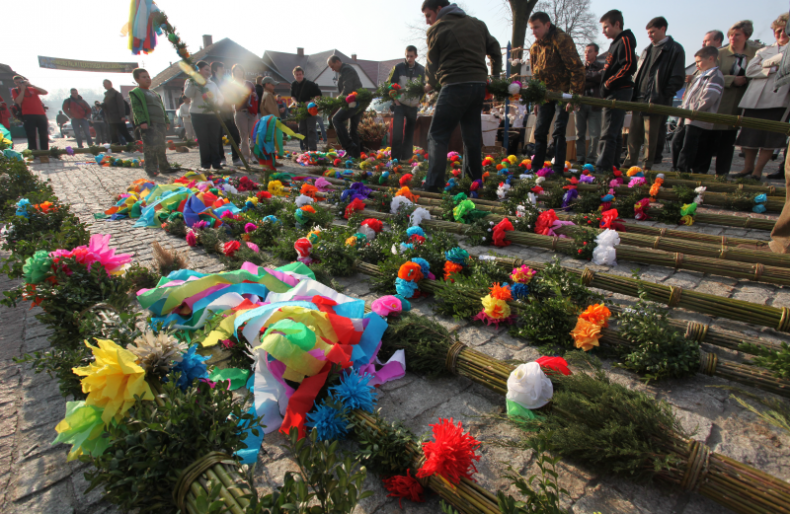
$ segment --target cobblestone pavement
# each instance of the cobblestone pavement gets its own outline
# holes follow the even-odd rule
[[[54,381],[11,363],[12,356],[47,346],[45,330],[34,320],[35,309],[0,309],[0,320],[5,328],[0,338],[0,403],[0,512],[76,512],[97,513],[108,512],[97,491],[83,499],[85,484],[81,470],[65,463],[66,446],[50,447],[55,425],[65,410]],[[670,402],[684,429],[717,452],[760,469],[783,480],[790,480],[790,437],[764,424],[729,397],[729,392],[712,386],[733,385],[719,378],[702,376],[647,385],[605,361],[603,366],[613,380]],[[184,241],[160,230],[134,229],[130,221],[94,222],[92,214],[107,209],[130,182],[145,175],[140,169],[102,168],[73,157],[53,164],[32,166],[41,176],[50,180],[60,200],[71,204],[93,233],[113,233],[113,244],[142,262],[151,261],[150,243],[156,240],[188,253],[192,268],[207,272],[221,270],[219,263],[200,249],[186,247]],[[463,422],[482,442],[516,438],[518,434],[509,425],[480,416],[504,411],[502,398],[463,378],[430,381],[409,373],[405,378],[382,386],[379,404],[386,419],[401,419],[418,434],[426,433],[438,417],[452,417]],[[679,493],[650,484],[641,485],[597,475],[581,467],[562,462],[559,469],[560,485],[571,493],[564,503],[574,514],[601,513],[710,514],[723,512],[721,506],[694,493]],[[597,270],[628,276],[637,268],[643,280],[774,306],[790,306],[790,290],[773,285],[623,261],[612,267],[592,267]],[[535,349],[501,331],[479,325],[434,316],[429,299],[415,301],[414,310],[438,321],[457,334],[464,343],[499,359],[533,360],[539,356]],[[516,492],[502,476],[508,465],[526,477],[538,471],[533,454],[484,444],[476,478],[485,489]],[[257,468],[259,492],[267,492],[281,484],[284,472],[297,469],[280,446],[284,441],[277,433],[267,435]],[[783,341],[790,339],[772,330],[677,310],[676,317],[711,323],[716,328],[741,332],[747,337]],[[388,498],[378,478],[368,477],[366,486],[375,492],[356,509],[357,514],[382,514],[400,511],[396,500]],[[339,280],[348,294],[371,301],[375,298],[366,276],[360,275]],[[767,232],[698,225],[690,229],[716,234],[767,240]],[[552,252],[513,246],[495,252],[542,262],[553,258]],[[434,495],[424,504],[404,503],[404,510],[411,513],[438,512],[438,501]],[[168,153],[168,158],[187,167],[196,166],[197,152],[182,154]],[[564,266],[583,267],[585,263],[563,257]],[[632,298],[604,292],[608,296],[628,303]],[[735,351],[725,355],[738,361],[743,357]],[[706,347],[707,351],[725,354],[720,348]],[[0,279],[4,291],[14,285]],[[472,253],[482,253],[482,248],[469,248]],[[744,387],[749,393],[768,394]]]

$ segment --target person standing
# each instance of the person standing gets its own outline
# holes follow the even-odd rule
[[[784,13],[770,25],[777,42],[757,51],[747,67],[745,76],[750,80],[748,87],[738,106],[743,110],[743,116],[774,121],[786,121],[790,110],[790,83],[776,88],[775,83],[778,67],[787,49],[790,38],[785,30],[788,23],[788,14]],[[734,143],[744,151],[744,169],[734,177],[743,177],[750,176],[757,179],[761,178],[762,171],[776,149],[784,148],[787,138],[786,134],[759,130],[743,127]]]
[[[460,124],[464,149],[463,162],[463,173],[474,181],[482,178],[482,122],[481,118],[488,76],[486,56],[491,59],[491,74],[499,77],[502,67],[501,48],[498,41],[491,36],[485,23],[468,15],[455,4],[451,4],[446,0],[424,0],[421,10],[429,27],[427,34],[427,64],[425,69],[426,81],[425,91],[429,92],[441,86],[428,135],[429,169],[423,190],[430,192],[440,192],[444,190],[449,140],[454,130]]]
[[[106,91],[104,101],[102,106],[109,128],[111,140],[112,144],[126,144],[134,141],[134,139],[129,133],[126,125],[127,119],[127,105],[121,93],[114,89],[111,81],[104,79],[103,84]]]
[[[133,77],[139,87],[132,90],[130,94],[132,113],[135,125],[140,129],[142,135],[146,175],[153,177],[161,173],[167,173],[172,172],[166,157],[166,133],[169,128],[169,120],[161,97],[155,92],[149,89],[152,81],[146,69],[138,68],[133,71]]]
[[[392,107],[393,115],[393,132],[391,144],[391,157],[401,162],[407,161],[413,156],[413,137],[421,98],[408,98],[404,96],[399,99],[394,99]],[[416,61],[418,55],[416,46],[409,45],[406,49],[404,62],[396,64],[391,71],[387,80],[387,84],[395,84],[403,88],[408,82],[418,80],[425,83],[425,68]]]
[[[640,102],[671,106],[676,93],[685,84],[685,53],[683,47],[667,35],[668,21],[663,17],[657,17],[650,20],[646,27],[651,44],[644,50],[640,58],[635,81],[634,100]],[[666,116],[644,114],[640,112],[633,112],[628,137],[628,156],[622,167],[636,166],[639,162],[642,145],[645,146],[643,165],[644,170],[650,170],[658,153],[659,134],[666,123]]]
[[[17,75],[12,78],[17,88],[12,89],[12,97],[14,102],[20,109],[28,143],[28,149],[33,150],[48,150],[49,134],[48,135],[49,126],[45,109],[39,97],[49,94],[46,90],[31,84],[28,80],[21,76]],[[38,139],[35,137],[38,132]]]
[[[201,166],[204,170],[212,167],[216,170],[224,169],[221,163],[222,150],[221,143],[222,129],[215,110],[224,103],[224,98],[219,88],[215,82],[208,80],[211,76],[211,66],[205,61],[198,61],[196,65],[198,72],[206,81],[204,88],[207,90],[205,99],[201,88],[191,79],[187,80],[184,95],[191,100],[190,113],[198,142]]]
[[[724,88],[724,77],[717,65],[719,53],[715,46],[705,46],[695,54],[695,62],[698,72],[697,77],[687,91],[684,97],[682,108],[700,112],[712,113],[718,110]],[[701,162],[710,162],[710,145],[705,144],[713,127],[713,123],[689,119],[684,119],[681,126],[673,139],[673,162],[677,162],[677,169],[682,172],[701,172],[697,165]]]
[[[0,125],[3,125],[6,129],[10,130],[10,122],[11,112],[2,96],[0,96]]]
[[[257,96],[254,84],[250,81],[245,80],[246,73],[243,67],[236,63],[231,70],[231,75],[234,81],[240,86],[246,90],[244,98],[234,105],[234,120],[240,134],[241,140],[241,145],[240,149],[242,154],[249,163],[251,158],[250,147],[250,134],[255,124],[258,114],[259,97]]]
[[[98,144],[110,143],[109,131],[101,104],[97,101],[95,101],[94,105],[91,109],[91,121],[95,130],[97,143]]]
[[[259,100],[262,98],[264,90],[262,83],[264,76],[259,74],[256,78],[255,88],[256,94]]]
[[[179,107],[177,114],[181,119],[185,130],[185,136],[184,134],[185,141],[194,142],[195,140],[195,134],[190,111],[191,103],[191,98],[185,96],[182,103]]]
[[[89,105],[78,93],[77,89],[73,88],[70,91],[70,96],[62,103],[63,112],[70,118],[77,142],[79,148],[83,148],[83,140],[87,140],[89,146],[93,146],[93,142],[90,133],[90,125],[91,109]]]
[[[237,145],[241,145],[241,140],[238,128],[235,123],[232,103],[224,102],[220,106],[220,114],[226,130],[225,135],[229,138],[233,138]],[[223,97],[232,95],[226,95],[225,89],[227,80],[225,76],[226,74],[224,63],[216,61],[211,63],[211,81],[215,83],[223,93]],[[231,145],[232,162],[234,166],[242,166],[241,161],[235,148]],[[218,140],[220,145],[221,153],[221,161],[224,166],[226,160],[224,146],[222,139],[223,134],[221,132]]]
[[[602,108],[588,105],[580,105],[576,113],[576,126],[577,162],[582,165],[586,163],[595,163],[598,157],[597,153],[601,130]],[[604,64],[598,61],[599,47],[596,43],[589,43],[585,48],[585,81],[584,92],[585,96],[601,98],[601,84],[604,71]],[[589,149],[586,148],[586,141],[588,132],[590,139]]]
[[[57,116],[56,117],[56,122],[60,129],[61,133],[61,138],[65,138],[65,135],[63,133],[63,127],[69,120],[69,118],[61,111],[59,111]]]
[[[316,98],[322,96],[322,92],[317,84],[309,80],[305,79],[303,69],[297,65],[293,71],[294,82],[290,84],[290,94],[293,102],[299,105],[305,105],[312,101]],[[299,121],[299,133],[307,137],[300,141],[300,148],[304,151],[317,151],[317,141],[316,125],[318,116],[308,116],[308,117]],[[338,87],[340,87],[340,81],[338,81]]]
[[[624,20],[621,10],[611,10],[603,15],[600,19],[603,35],[612,41],[608,50],[608,54],[602,78],[601,95],[608,100],[630,101],[633,95],[634,84],[632,78],[637,65],[636,48],[636,39],[630,29],[624,30]],[[596,168],[606,172],[611,171],[614,166],[619,166],[622,143],[622,132],[626,111],[607,107],[602,110],[603,123],[601,140],[599,146]]]
[[[359,158],[361,153],[361,145],[358,133],[358,126],[364,113],[363,106],[358,105],[354,107],[343,107],[335,113],[332,121],[337,133],[338,138],[342,146],[351,157]],[[344,62],[336,55],[331,55],[327,61],[328,66],[338,75],[337,84],[339,96],[344,98],[362,88],[362,84],[358,74],[352,66]],[[350,127],[346,128],[348,123]]]
[[[585,84],[585,69],[580,59],[572,38],[551,23],[550,17],[545,12],[536,12],[529,17],[529,24],[536,41],[530,48],[530,61],[532,65],[533,78],[544,82],[548,90],[576,94],[583,94]],[[555,153],[553,169],[558,174],[563,174],[566,157],[566,130],[570,112],[575,107],[569,102],[563,107],[558,101],[550,101],[534,108],[534,112],[537,117],[534,134],[535,144],[535,153],[534,162],[543,163],[546,157],[548,132],[552,122],[556,118],[552,135]]]
[[[263,82],[264,92],[261,100],[259,109],[261,117],[264,117],[270,115],[279,118],[280,116],[280,111],[279,106],[276,100],[275,89],[276,83],[272,77],[264,77]]]

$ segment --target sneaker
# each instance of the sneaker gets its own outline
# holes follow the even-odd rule
[[[238,167],[239,167],[243,166],[242,162],[240,159],[237,159],[233,160],[233,166]]]

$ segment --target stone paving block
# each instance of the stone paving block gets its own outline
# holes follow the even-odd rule
[[[770,298],[774,293],[775,287],[765,284],[748,283],[750,285],[743,285],[738,290],[733,293],[732,297],[736,299],[750,302],[761,305],[768,305]]]
[[[70,485],[64,481],[31,498],[18,503],[9,504],[7,514],[75,514],[75,510],[72,503],[72,496]]]
[[[468,389],[471,383],[467,380],[455,377],[430,380],[423,380],[415,381],[402,388],[380,395],[378,404],[381,409],[381,414],[387,419],[401,419],[408,424],[414,418],[425,412],[438,406]]]
[[[475,347],[483,345],[495,337],[497,335],[492,333],[484,327],[480,325],[469,325],[458,330],[457,334],[460,341],[469,346]]]
[[[735,290],[734,286],[719,281],[720,277],[716,277],[709,279],[704,279],[694,290],[698,292],[720,296],[727,298],[731,297]]]
[[[17,502],[37,492],[47,488],[71,476],[71,469],[66,463],[66,453],[58,451],[41,455],[35,458],[23,461],[16,471],[13,480],[13,500]]]
[[[665,285],[681,287],[685,289],[692,289],[697,287],[703,279],[703,275],[702,273],[687,271],[682,271],[676,272],[662,283]]]

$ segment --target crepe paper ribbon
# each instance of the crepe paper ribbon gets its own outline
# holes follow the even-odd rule
[[[513,403],[524,409],[531,410],[538,409],[548,404],[553,396],[553,386],[551,381],[542,370],[540,365],[537,361],[518,365],[511,373],[507,381],[507,390],[506,398],[509,404]],[[533,419],[530,415],[523,412],[519,409],[513,408],[514,414]],[[508,405],[508,415],[511,416],[511,409]]]
[[[67,462],[75,460],[80,456],[85,454],[95,458],[101,456],[111,443],[111,438],[101,436],[105,433],[105,425],[102,419],[103,409],[92,405],[87,405],[85,401],[67,401],[66,406],[66,413],[64,419],[57,424],[55,429],[58,434],[52,444],[71,444],[72,447],[67,456]],[[115,423],[114,418],[110,423]]]
[[[86,346],[90,349],[95,361],[84,367],[72,368],[75,375],[82,376],[81,383],[83,392],[88,394],[86,404],[104,409],[101,415],[102,420],[107,427],[113,419],[120,421],[124,414],[135,404],[135,396],[139,396],[143,400],[153,400],[154,397],[145,379],[145,370],[136,363],[137,357],[131,352],[108,340],[97,339],[97,346],[93,346],[86,342]]]
[[[237,390],[245,386],[251,374],[250,370],[235,368],[227,368],[223,369],[215,368],[209,375],[208,379],[215,382],[226,381],[230,381],[230,390],[233,391]]]
[[[596,245],[593,251],[592,262],[597,265],[616,266],[616,248],[620,243],[620,238],[616,230],[606,229],[596,237]]]

